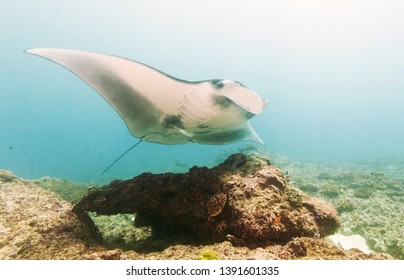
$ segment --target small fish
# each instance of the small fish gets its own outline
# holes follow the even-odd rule
[[[15,146],[9,146],[9,148],[11,151],[14,147]]]
[[[281,222],[280,220],[281,220],[279,216],[276,216],[274,220],[274,224],[277,226],[278,226],[282,223]]]

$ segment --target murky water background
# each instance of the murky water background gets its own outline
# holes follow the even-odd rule
[[[404,40],[402,35],[404,28],[402,13],[404,5],[401,1],[369,1],[349,0],[316,1],[312,0],[274,1],[107,1],[94,0],[84,1],[14,1],[0,0],[0,168],[10,170],[18,176],[28,179],[49,176],[84,182],[104,182],[117,178],[128,178],[143,172],[183,171],[193,165],[213,165],[246,144],[240,143],[223,146],[208,146],[195,144],[172,146],[143,143],[120,161],[103,177],[98,176],[106,167],[137,140],[131,136],[122,120],[110,106],[87,85],[67,70],[53,63],[22,53],[25,49],[35,47],[55,47],[81,49],[119,55],[143,62],[181,79],[190,80],[201,80],[213,78],[228,78],[240,81],[271,102],[264,112],[252,119],[251,123],[270,151],[303,161],[321,161],[345,163],[353,161],[384,162],[384,166],[404,159]]]

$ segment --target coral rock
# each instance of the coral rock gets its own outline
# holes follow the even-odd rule
[[[288,185],[286,177],[265,159],[257,157],[248,157],[242,154],[236,154],[231,156],[223,163],[211,169],[204,167],[194,167],[184,174],[156,174],[145,173],[126,181],[115,181],[102,188],[91,190],[73,209],[80,217],[87,211],[110,215],[121,213],[137,213],[135,224],[150,225],[155,232],[180,234],[186,232],[194,235],[204,240],[213,242],[226,240],[227,235],[241,244],[257,246],[272,241],[287,242],[296,237],[321,237],[334,233],[340,225],[335,208],[317,199],[311,197]]]

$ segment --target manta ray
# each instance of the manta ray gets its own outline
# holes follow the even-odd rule
[[[239,82],[226,79],[216,79],[197,81],[188,81],[176,78],[154,68],[136,61],[116,56],[93,52],[69,49],[47,48],[26,49],[26,53],[37,55],[59,64],[75,74],[89,85],[109,103],[122,118],[131,134],[140,140],[114,162],[110,167],[124,155],[142,141],[164,144],[176,144],[197,143],[218,145],[244,140],[263,142],[251,127],[249,119],[263,111],[268,101],[259,97],[256,93]]]

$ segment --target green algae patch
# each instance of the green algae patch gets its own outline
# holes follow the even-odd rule
[[[58,195],[62,199],[73,204],[78,202],[88,190],[96,186],[93,184],[82,184],[76,183],[63,179],[59,179],[48,177],[44,177],[33,181],[32,182],[44,189],[50,190]]]
[[[219,260],[219,258],[216,252],[212,250],[203,250],[205,251],[201,251],[198,257],[198,260]]]

